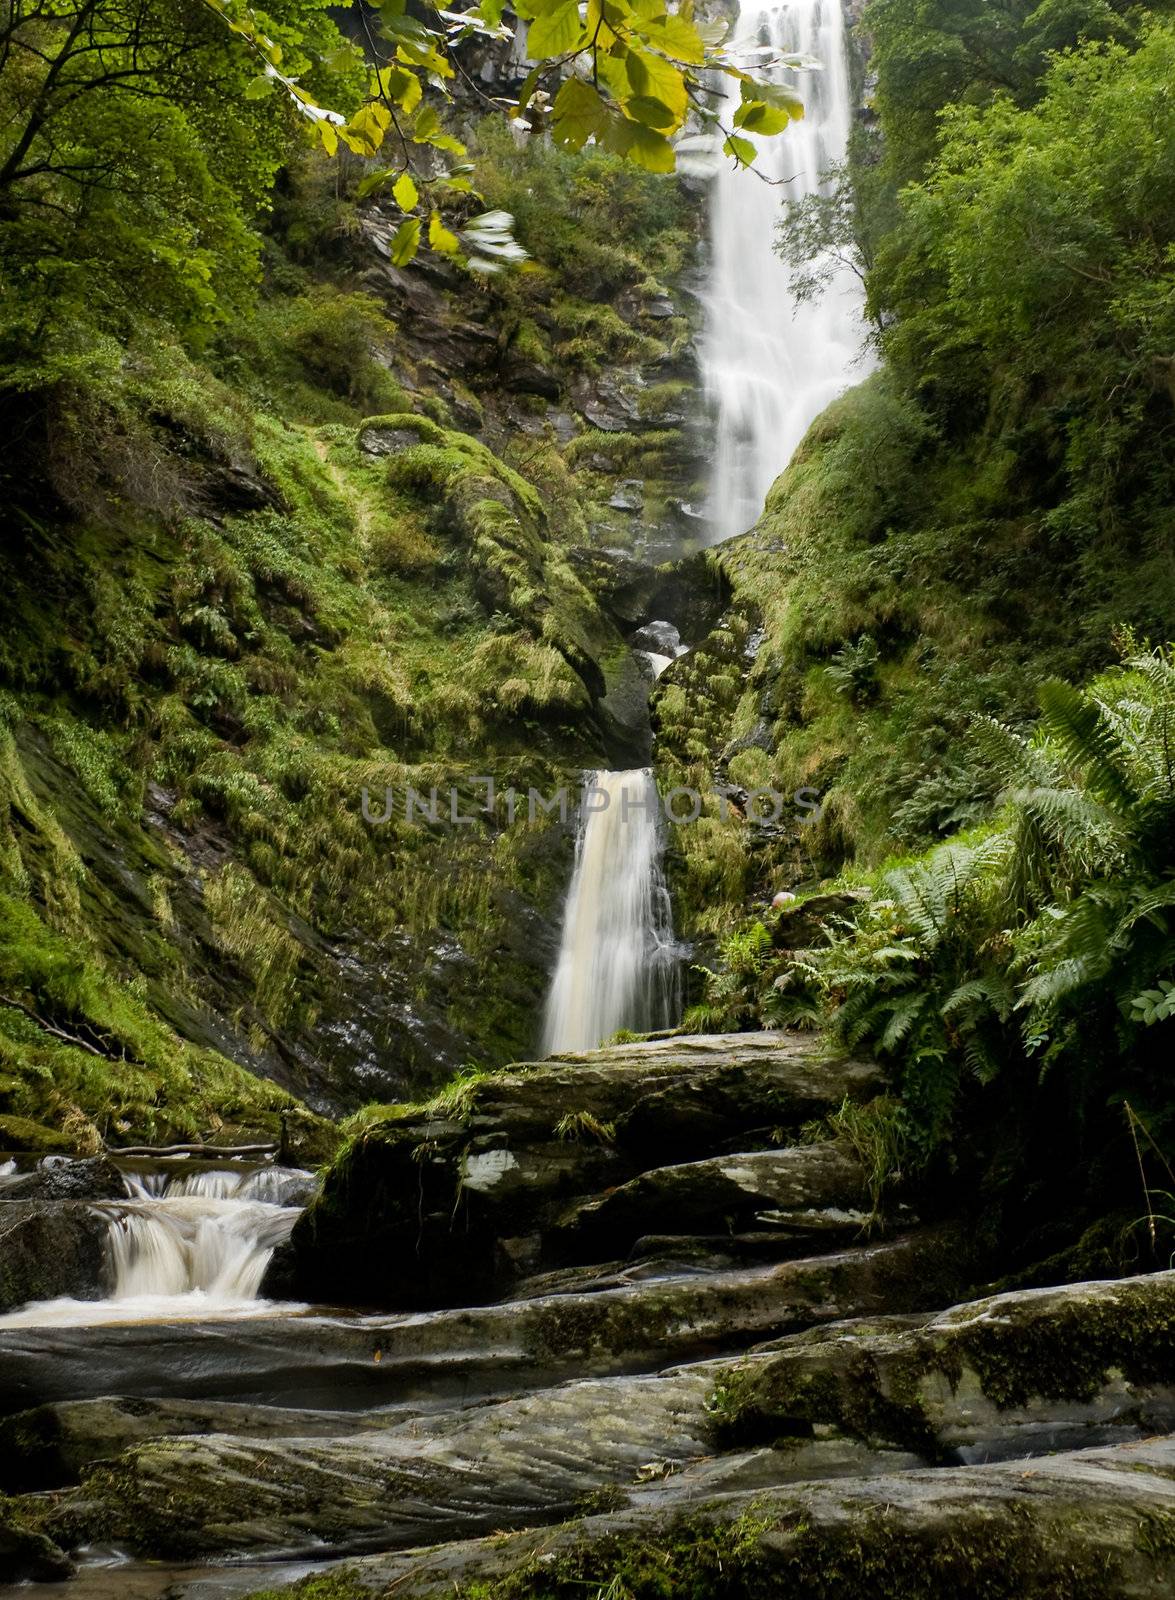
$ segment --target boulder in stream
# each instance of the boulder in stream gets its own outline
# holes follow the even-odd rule
[[[1170,1600],[1175,1587],[1170,1529],[1175,1520],[1175,1440],[1165,1439],[1049,1456],[1033,1462],[908,1471],[773,1487],[725,1488],[704,1468],[652,1482],[630,1495],[626,1507],[550,1528],[348,1561],[337,1576],[350,1596],[369,1592],[409,1600],[433,1596],[564,1596],[621,1593],[689,1594],[697,1600],[750,1595],[785,1595],[800,1600]],[[743,1475],[754,1478],[756,1461],[744,1458]]]
[[[84,1300],[100,1299],[106,1291],[108,1219],[82,1200],[17,1200],[0,1202],[0,1313],[34,1301],[68,1297]]]
[[[510,1293],[525,1273],[563,1264],[559,1230],[572,1204],[617,1188],[651,1169],[769,1145],[848,1098],[865,1098],[879,1086],[878,1069],[869,1063],[831,1059],[812,1035],[766,1031],[758,1034],[663,1037],[562,1058],[473,1079],[424,1107],[392,1109],[357,1133],[327,1173],[320,1193],[293,1230],[290,1255],[281,1262],[282,1290],[304,1300],[414,1308],[477,1303]],[[662,1231],[664,1207],[658,1207],[649,1180],[650,1216],[642,1221],[638,1194],[624,1220],[625,1250],[643,1233]],[[712,1173],[711,1198],[733,1186]],[[857,1194],[860,1186],[847,1176],[836,1192]],[[792,1157],[797,1166],[823,1157]]]

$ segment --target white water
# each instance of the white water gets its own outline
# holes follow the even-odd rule
[[[559,957],[545,1009],[542,1049],[544,1055],[595,1048],[621,1029],[645,1032],[672,1025],[677,1001],[677,957],[668,895],[661,871],[662,820],[656,783],[648,768],[591,774],[582,805],[573,876],[566,904]]]
[[[726,160],[712,186],[711,213],[712,259],[706,294],[706,329],[701,357],[705,387],[716,416],[716,448],[707,509],[712,540],[741,533],[757,519],[774,478],[783,470],[813,419],[841,392],[862,376],[861,287],[852,271],[840,267],[823,296],[814,303],[799,304],[790,296],[788,270],[772,251],[783,202],[816,193],[822,172],[845,156],[852,111],[845,52],[842,0],[790,0],[789,4],[764,6],[760,0],[744,0],[729,52],[748,68],[779,54],[812,56],[823,69],[797,72],[771,68],[768,76],[793,86],[805,103],[805,116],[776,137],[759,141],[757,166],[771,178],[791,180],[782,186],[770,185]],[[736,101],[726,100],[721,118],[728,127]]]
[[[108,1299],[92,1301],[65,1299],[35,1303],[0,1317],[0,1327],[65,1326],[240,1317],[272,1311],[272,1303],[258,1299],[263,1277],[276,1246],[288,1238],[301,1207],[283,1203],[294,1196],[304,1198],[310,1175],[288,1169],[274,1168],[245,1171],[156,1172],[126,1177],[131,1199],[96,1203],[95,1209],[109,1215],[108,1262],[111,1290]],[[284,1312],[302,1308],[284,1304]]]

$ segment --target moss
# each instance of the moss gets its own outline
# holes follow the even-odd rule
[[[918,1397],[918,1382],[925,1368],[917,1357],[900,1367],[887,1366],[884,1378],[869,1352],[856,1352],[846,1360],[831,1366],[786,1361],[758,1367],[733,1368],[718,1381],[708,1403],[716,1443],[725,1448],[773,1444],[782,1440],[814,1437],[817,1429],[828,1428],[869,1443],[898,1446],[936,1462],[943,1456]]]
[[[1092,1399],[1117,1371],[1139,1386],[1164,1381],[1175,1365],[1175,1288],[1159,1281],[1143,1280],[1088,1294],[1076,1292],[1057,1301],[1022,1301],[999,1316],[970,1318],[958,1326],[897,1334],[894,1348],[807,1347],[758,1365],[731,1368],[718,1382],[708,1404],[717,1440],[725,1446],[752,1446],[785,1437],[810,1436],[817,1426],[830,1426],[851,1437],[899,1446],[938,1461],[943,1454],[920,1393],[925,1379],[938,1374],[955,1390],[966,1372],[974,1373],[984,1396],[1000,1409],[1020,1408],[1033,1400],[1080,1402]]]
[[[20,1116],[0,1115],[0,1149],[7,1151],[39,1152],[72,1151],[75,1147],[73,1140],[64,1132]]]
[[[713,1508],[657,1523],[645,1530],[598,1531],[570,1525],[504,1575],[456,1584],[454,1600],[574,1600],[586,1593],[632,1600],[772,1600],[784,1593],[815,1600],[839,1600],[848,1593],[866,1600],[1059,1600],[1112,1600],[1122,1565],[1116,1554],[1089,1546],[1060,1548],[1051,1529],[1037,1527],[1028,1509],[1002,1507],[953,1517],[947,1526],[919,1530],[880,1510],[853,1516],[838,1525],[809,1521],[799,1497],[781,1507],[765,1500],[729,1519]]]
[[[289,1586],[251,1591],[242,1600],[369,1600],[371,1588],[363,1584],[352,1569],[344,1569],[324,1574],[308,1576]]]

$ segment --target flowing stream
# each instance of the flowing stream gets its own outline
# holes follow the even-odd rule
[[[678,963],[668,894],[661,871],[662,822],[656,781],[649,769],[593,772],[584,790],[573,875],[565,909],[560,950],[544,1016],[542,1052],[546,1055],[594,1048],[622,1029],[645,1032],[668,1026],[675,1020]]]
[[[95,1208],[111,1219],[107,1245],[108,1297],[98,1300],[62,1299],[35,1303],[0,1317],[0,1327],[85,1325],[253,1315],[273,1308],[259,1297],[264,1275],[276,1247],[287,1238],[313,1183],[311,1174],[288,1168],[173,1170],[159,1166],[123,1172],[128,1199],[94,1202]]]
[[[793,0],[786,5],[763,6],[759,0],[743,0],[732,53],[749,65],[784,54],[812,57],[821,69],[801,72],[773,69],[771,76],[794,87],[805,103],[805,116],[777,137],[763,141],[756,164],[772,184],[725,161],[711,188],[711,269],[705,297],[707,318],[702,354],[704,384],[717,420],[708,512],[711,538],[716,541],[742,532],[756,521],[773,480],[782,471],[814,418],[861,374],[860,286],[852,271],[842,267],[833,273],[826,292],[815,302],[799,303],[790,292],[788,273],[772,249],[782,200],[795,201],[819,191],[821,175],[845,156],[852,111],[841,0]]]

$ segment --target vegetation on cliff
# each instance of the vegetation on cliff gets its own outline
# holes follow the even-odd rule
[[[214,1132],[222,1124],[270,1132],[294,1095],[327,1112],[435,1084],[467,1060],[494,1064],[528,1052],[571,841],[557,814],[527,819],[526,787],[552,792],[633,736],[607,702],[629,619],[601,607],[572,557],[581,547],[634,542],[633,519],[607,506],[621,480],[638,486],[648,520],[671,526],[698,468],[668,391],[684,388],[691,325],[667,297],[694,244],[698,208],[683,190],[607,153],[518,147],[496,119],[465,118],[482,205],[511,211],[530,261],[516,276],[478,279],[447,259],[405,278],[387,259],[396,212],[356,201],[369,162],[308,154],[298,114],[246,93],[254,73],[213,15],[196,8],[134,63],[151,95],[121,94],[82,58],[66,70],[88,77],[35,131],[48,165],[14,174],[0,236],[0,412],[5,430],[2,665],[0,1111],[69,1130],[78,1144]],[[288,4],[270,18],[289,70],[325,103],[356,103],[355,63],[319,4]],[[42,69],[17,70],[38,19],[16,7],[0,87],[10,134],[36,116]],[[518,817],[483,812],[485,772],[523,791]],[[82,7],[115,60],[114,8]],[[409,786],[428,799],[438,786],[437,820],[405,815]],[[473,825],[449,825],[449,784]],[[168,8],[143,6],[141,17],[166,32]]]
[[[863,273],[881,368],[821,416],[772,492],[759,525],[719,557],[735,594],[731,613],[697,658],[669,671],[655,703],[667,775],[691,774],[738,793],[769,785],[786,795],[810,785],[822,803],[814,826],[756,824],[723,836],[725,856],[680,841],[676,882],[687,929],[735,929],[693,1015],[702,1026],[815,1021],[891,1061],[895,1093],[857,1133],[889,1180],[921,1170],[985,1175],[1039,1258],[1115,1207],[1119,1263],[1155,1236],[1131,1220],[1161,1210],[1140,1185],[1136,1140],[1151,1184],[1166,1189],[1173,967],[1170,634],[1175,611],[1171,356],[1175,330],[1175,165],[1162,127],[1175,55],[1175,35],[1163,9],[990,13],[959,4],[875,0],[861,25],[872,44],[876,119],[858,128],[839,192],[785,215],[780,250],[807,292],[820,292],[805,260],[814,244],[832,244]],[[838,871],[843,875],[821,933],[802,900]],[[767,913],[772,890],[800,889],[800,906]]]

